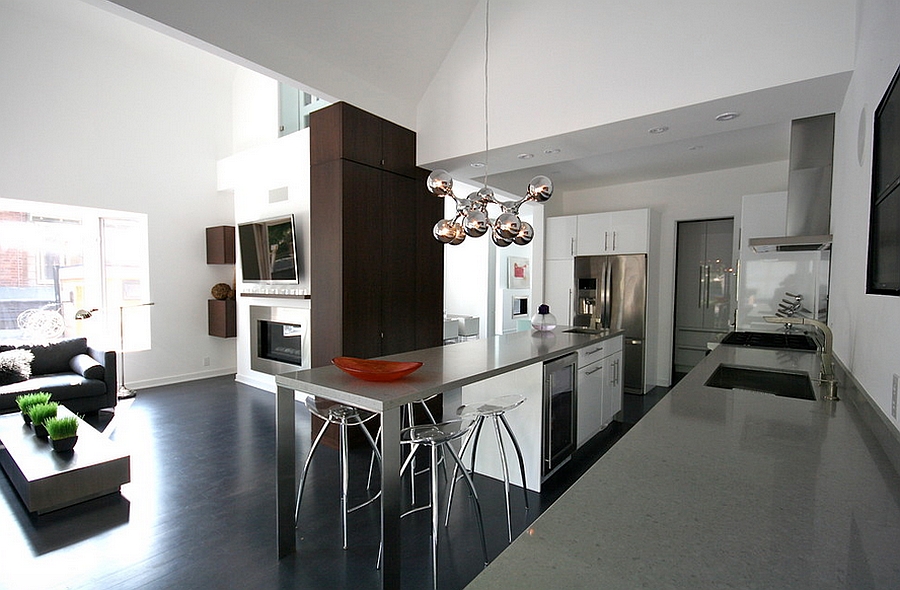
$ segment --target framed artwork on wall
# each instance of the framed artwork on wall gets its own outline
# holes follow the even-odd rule
[[[518,257],[508,257],[508,289],[526,289],[530,287],[530,262],[528,258]]]

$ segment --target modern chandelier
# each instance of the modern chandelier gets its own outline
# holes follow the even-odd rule
[[[488,120],[488,78],[489,10],[490,0],[486,0],[485,13],[484,78],[484,99],[485,143],[483,188],[461,199],[453,193],[453,179],[446,170],[436,169],[427,178],[427,187],[430,192],[440,197],[449,196],[456,202],[456,215],[451,219],[442,219],[434,226],[433,235],[439,241],[446,244],[457,245],[463,242],[467,236],[480,237],[490,231],[492,240],[499,248],[513,244],[526,245],[534,238],[534,230],[532,225],[520,219],[518,213],[522,204],[529,201],[544,202],[551,197],[553,188],[550,179],[545,176],[535,176],[530,182],[524,197],[513,201],[500,201],[487,185],[488,171],[489,131]],[[490,204],[499,207],[500,213],[492,220],[487,209]]]

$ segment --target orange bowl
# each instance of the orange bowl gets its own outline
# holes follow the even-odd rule
[[[423,362],[408,362],[362,359],[351,357],[335,357],[331,362],[340,369],[350,375],[363,380],[383,382],[397,380],[410,374],[422,366]]]

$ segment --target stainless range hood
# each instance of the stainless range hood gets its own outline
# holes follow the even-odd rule
[[[830,248],[832,240],[830,232],[830,214],[833,160],[834,128],[835,115],[831,113],[792,121],[787,204],[786,236],[755,238],[749,239],[749,246],[756,252],[821,250]]]

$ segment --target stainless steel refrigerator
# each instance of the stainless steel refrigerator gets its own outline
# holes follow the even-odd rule
[[[644,394],[645,335],[646,317],[647,269],[645,253],[629,255],[575,257],[575,286],[577,294],[574,304],[573,325],[593,328],[623,330],[623,384],[625,393]]]

